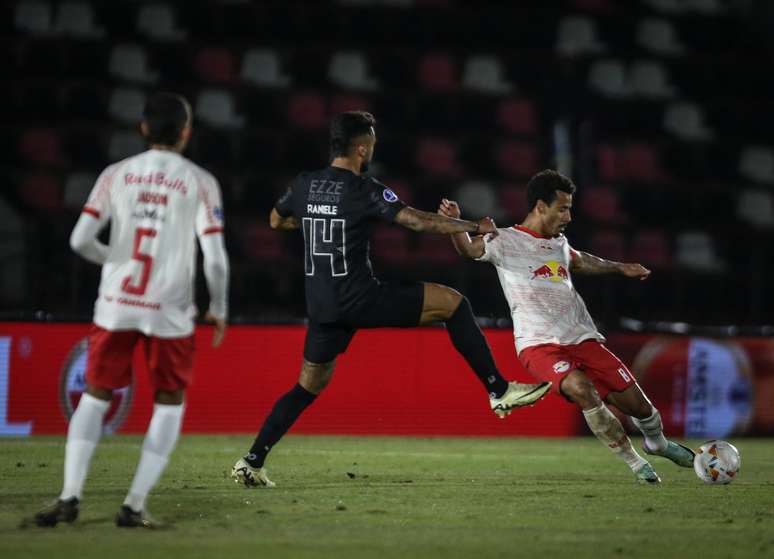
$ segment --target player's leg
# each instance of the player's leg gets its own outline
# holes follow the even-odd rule
[[[306,408],[310,406],[321,392],[328,384],[332,376],[335,366],[335,360],[325,363],[314,363],[304,360],[298,382],[292,389],[277,400],[272,410],[266,419],[245,460],[253,468],[262,468],[269,452],[286,433]]]
[[[663,456],[683,467],[692,467],[695,454],[691,449],[669,440],[664,436],[662,420],[659,412],[652,404],[637,383],[620,392],[610,392],[606,398],[607,402],[617,407],[622,413],[631,416],[633,423],[644,435],[643,450],[648,454]]]
[[[102,433],[103,419],[110,405],[113,389],[128,385],[131,379],[130,360],[137,338],[135,332],[111,332],[94,326],[89,338],[88,351],[88,366],[86,374],[87,386],[69,423],[65,451],[63,487],[59,498],[56,502],[35,514],[35,522],[41,526],[54,526],[60,521],[73,522],[77,517],[83,489],[93,455]]]
[[[145,505],[147,497],[160,478],[168,463],[179,437],[184,413],[184,397],[185,389],[191,382],[193,371],[194,342],[193,335],[185,338],[167,339],[152,337],[144,337],[145,356],[155,393],[153,412],[143,443],[139,462],[129,490],[123,504],[116,517],[116,524],[120,527],[153,527],[153,523],[145,513]]]
[[[550,389],[550,383],[532,384],[508,383],[501,375],[496,365],[487,341],[477,323],[468,299],[455,290],[443,285],[431,283],[424,283],[424,295],[420,321],[420,325],[441,321],[445,322],[448,333],[455,348],[465,359],[489,394],[492,408],[500,417],[504,417],[513,408],[534,403],[545,395]]]
[[[269,480],[263,466],[270,451],[277,444],[299,417],[314,401],[331,380],[335,365],[337,355],[345,351],[355,333],[355,329],[339,325],[322,325],[310,321],[305,340],[304,358],[298,382],[291,390],[279,398],[271,410],[248,453],[237,461],[232,470],[232,476],[236,482],[252,487],[273,487],[274,483]]]
[[[623,413],[630,416],[637,427],[642,431],[645,438],[644,443],[650,451],[663,451],[667,446],[668,442],[663,433],[663,428],[659,412],[655,409],[636,383],[620,392],[611,392],[606,396],[606,401],[617,408]]]
[[[642,449],[648,454],[655,454],[666,457],[682,467],[692,467],[694,455],[692,450],[666,439],[663,434],[663,428],[660,415],[639,387],[633,374],[617,356],[602,344],[593,340],[574,346],[574,357],[584,364],[586,372],[603,393],[603,399],[610,404],[615,406],[623,413],[632,417],[634,423],[643,433],[646,439]]]
[[[635,450],[621,423],[604,403],[591,380],[581,370],[575,369],[568,373],[562,378],[559,388],[562,394],[581,408],[585,419],[590,429],[598,439],[629,466],[639,480],[649,483],[659,483],[660,479],[647,462]]]

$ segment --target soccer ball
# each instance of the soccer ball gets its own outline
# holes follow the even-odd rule
[[[740,470],[740,455],[738,450],[730,443],[720,440],[710,440],[700,446],[697,451],[694,461],[694,469],[698,477],[708,484],[729,484],[734,480]]]

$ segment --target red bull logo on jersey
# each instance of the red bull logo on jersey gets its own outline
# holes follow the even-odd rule
[[[166,176],[164,172],[151,172],[144,175],[138,175],[131,173],[126,173],[124,177],[124,183],[127,185],[149,185],[153,184],[167,188],[174,191],[182,192],[182,194],[187,195],[188,189],[185,183],[182,179],[176,179],[172,180],[170,177]]]
[[[567,269],[560,263],[556,261],[549,261],[541,266],[530,270],[532,274],[531,279],[541,279],[555,282],[569,280],[569,275]]]

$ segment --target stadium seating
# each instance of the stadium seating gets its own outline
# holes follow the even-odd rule
[[[328,156],[327,129],[331,115],[346,110],[371,110],[378,120],[374,172],[408,202],[433,211],[441,196],[457,196],[467,216],[491,215],[506,225],[521,221],[527,212],[525,186],[535,171],[561,165],[579,186],[568,235],[577,248],[638,260],[653,268],[679,271],[678,287],[694,274],[721,277],[734,258],[731,247],[750,234],[764,244],[774,242],[774,149],[772,142],[774,81],[766,70],[771,61],[759,33],[751,33],[738,6],[716,0],[637,0],[626,5],[606,0],[525,1],[483,11],[460,0],[339,1],[334,4],[348,33],[324,33],[318,25],[328,6],[308,0],[281,4],[220,1],[189,3],[179,0],[111,3],[111,10],[95,0],[12,0],[5,8],[0,40],[9,83],[0,95],[3,158],[0,167],[13,186],[0,193],[0,203],[11,204],[24,220],[50,219],[64,232],[95,177],[106,165],[144,149],[137,127],[147,95],[158,88],[182,92],[193,104],[195,121],[189,156],[212,170],[221,181],[232,236],[247,256],[243,273],[259,280],[267,262],[288,254],[284,247],[249,248],[250,242],[277,240],[273,232],[247,225],[268,213],[277,194],[301,168],[323,166]],[[411,272],[420,258],[451,265],[449,242],[423,240],[395,228],[378,232],[372,251],[379,260]],[[481,314],[497,312],[498,299],[482,295]],[[718,209],[725,209],[731,222],[714,232]],[[670,301],[651,296],[649,302],[668,313]],[[430,280],[437,270],[422,268]],[[462,284],[473,280],[462,271]],[[603,308],[615,312],[615,301]]]
[[[59,5],[56,17],[53,24],[53,31],[60,34],[72,36],[78,38],[100,38],[105,36],[105,29],[95,23],[95,14],[92,5],[87,2],[80,2],[64,2]]]
[[[142,90],[131,87],[121,87],[113,90],[108,103],[108,114],[114,119],[120,122],[128,124],[135,124],[142,119],[143,109],[146,102],[146,95]]]
[[[245,82],[259,87],[280,88],[285,88],[292,84],[292,78],[285,73],[282,67],[282,62],[277,52],[270,49],[250,49],[245,54],[242,61],[241,74],[241,79]]]

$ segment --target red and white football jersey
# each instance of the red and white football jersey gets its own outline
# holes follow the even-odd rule
[[[598,331],[582,299],[574,287],[570,275],[570,266],[574,253],[565,236],[547,239],[524,227],[517,226],[510,228],[499,229],[499,236],[485,239],[485,253],[479,260],[489,262],[496,267],[502,288],[511,309],[517,353],[530,346],[550,343],[562,345],[576,344],[588,339],[595,339],[603,342],[604,338]]]
[[[196,237],[223,231],[223,215],[220,189],[217,180],[208,172],[176,152],[152,149],[107,167],[99,177],[83,210],[105,223],[110,220],[109,255],[103,266],[98,298],[95,305],[94,323],[108,330],[138,330],[148,335],[170,338],[188,336],[193,332],[196,309],[194,303],[194,282],[196,267]]]

